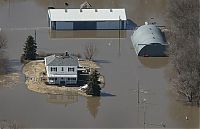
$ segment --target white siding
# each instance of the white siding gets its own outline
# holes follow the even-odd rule
[[[50,76],[50,74],[65,75],[77,75],[77,66],[47,66],[48,73]],[[74,68],[74,72],[71,71],[70,73],[68,70],[68,68]],[[57,68],[57,71],[51,71],[51,68]],[[62,70],[63,67],[63,72]]]

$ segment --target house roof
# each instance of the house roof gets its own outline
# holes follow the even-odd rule
[[[119,17],[122,20],[127,20],[126,15],[125,9],[80,9],[67,9],[67,11],[64,10],[66,9],[49,9],[48,12],[49,17],[51,21],[115,21],[119,20]]]
[[[52,56],[45,57],[45,62],[46,66],[76,66],[80,65],[78,63],[78,58],[74,56],[68,55],[70,56],[62,56],[50,55]]]

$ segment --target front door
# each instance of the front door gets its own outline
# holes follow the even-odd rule
[[[65,78],[61,78],[60,81],[60,85],[65,85]]]

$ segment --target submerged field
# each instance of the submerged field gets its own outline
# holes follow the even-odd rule
[[[168,64],[168,58],[138,58],[135,53],[132,45],[130,37],[133,31],[126,31],[126,35],[118,39],[118,32],[105,31],[99,35],[99,31],[87,31],[59,32],[52,35],[48,29],[47,18],[47,10],[48,6],[54,6],[57,8],[64,8],[64,4],[65,0],[54,1],[44,0],[20,0],[10,1],[0,1],[0,25],[8,40],[7,54],[10,61],[15,69],[19,75],[19,80],[14,88],[10,89],[4,88],[0,89],[0,120],[16,121],[25,127],[42,128],[104,128],[143,128],[144,116],[144,106],[143,99],[147,99],[146,106],[146,114],[145,118],[147,123],[146,127],[157,128],[151,124],[159,124],[162,122],[166,123],[166,128],[198,128],[199,122],[199,108],[188,106],[181,102],[171,91],[166,73]],[[48,95],[32,92],[26,88],[25,77],[22,71],[22,65],[20,62],[20,57],[23,52],[23,46],[27,36],[34,35],[36,29],[36,41],[38,45],[38,51],[59,53],[67,50],[73,53],[79,53],[83,56],[84,50],[84,46],[89,43],[95,44],[97,48],[97,52],[94,59],[101,68],[100,71],[105,77],[106,84],[103,90],[103,96],[99,98],[86,98],[76,94],[54,95]],[[166,20],[164,16],[167,5],[167,0],[153,0],[149,1],[143,0],[116,0],[112,1],[108,0],[87,0],[97,8],[126,8],[127,16],[139,25],[141,25],[148,19],[153,16],[160,25],[167,25]],[[69,8],[78,8],[82,1],[76,0],[69,2]],[[140,104],[138,104],[137,93],[138,83],[140,87]],[[188,121],[184,118],[188,116]],[[110,37],[109,35],[115,35]]]

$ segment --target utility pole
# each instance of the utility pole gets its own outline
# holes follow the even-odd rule
[[[146,128],[146,99],[143,100],[144,106],[144,129]]]
[[[121,29],[120,31],[121,27],[121,19],[119,15],[119,57],[121,55],[120,50],[120,44],[121,32],[120,33]]]
[[[10,8],[10,0],[8,1],[9,3],[8,2],[9,10],[9,17],[10,15],[10,11],[11,13]]]
[[[144,99],[143,98],[144,110],[144,117],[143,115],[144,119],[144,123],[143,121],[144,129],[146,129],[146,125],[150,125],[159,127],[166,128],[166,124],[163,122],[161,122],[161,124],[147,123],[146,120],[146,101],[148,100]]]
[[[140,103],[140,99],[139,101],[140,95],[140,90],[139,83],[139,79],[138,82],[138,104]]]

